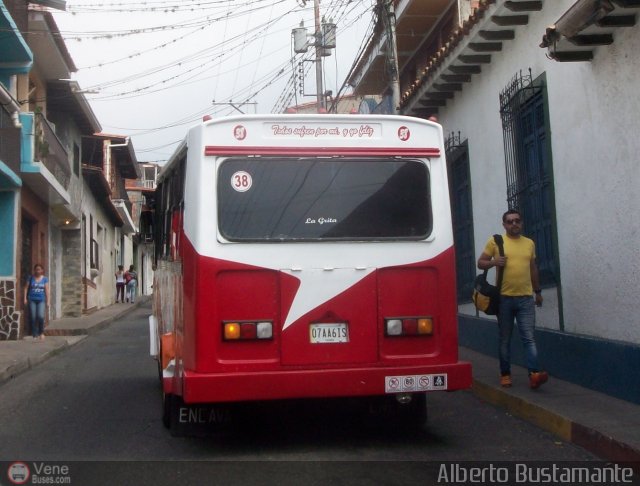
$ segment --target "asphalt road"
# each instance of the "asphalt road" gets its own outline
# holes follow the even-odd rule
[[[353,416],[331,402],[321,401],[277,408],[266,405],[256,407],[252,427],[236,427],[223,434],[203,437],[172,437],[161,421],[161,396],[155,361],[148,357],[147,317],[150,309],[147,305],[36,368],[0,386],[0,461],[7,464],[23,460],[33,472],[37,465],[56,465],[58,478],[64,476],[61,466],[71,467],[70,484],[381,484],[430,484],[425,479],[446,461],[485,461],[496,464],[506,461],[596,461],[595,457],[585,451],[479,400],[469,392],[429,394],[429,422],[426,428],[408,431],[354,421]],[[8,476],[0,469],[0,486]]]

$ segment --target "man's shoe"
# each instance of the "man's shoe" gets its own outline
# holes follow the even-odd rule
[[[544,371],[537,372],[533,372],[529,374],[530,388],[532,389],[536,389],[546,382],[548,381],[548,373]]]
[[[502,375],[500,378],[500,383],[502,387],[508,388],[512,386],[512,382],[511,375]]]

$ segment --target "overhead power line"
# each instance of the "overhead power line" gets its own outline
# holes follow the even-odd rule
[[[105,76],[86,90],[99,89],[101,94],[87,96],[90,102],[109,102],[129,99],[178,88],[216,78],[215,83],[199,85],[198,90],[211,92],[209,99],[239,103],[247,103],[258,99],[262,93],[284,90],[274,105],[285,108],[296,95],[296,87],[290,75],[290,57],[283,61],[277,54],[288,48],[290,27],[299,25],[301,15],[307,17],[313,9],[309,2],[300,4],[294,0],[186,0],[104,1],[96,2],[67,0],[68,11],[73,15],[111,14],[141,16],[140,28],[97,29],[80,32],[76,28],[61,30],[65,40],[96,41],[128,36],[151,37],[164,33],[163,39],[155,45],[129,53],[119,47],[110,51],[117,54],[111,59],[100,62],[94,61],[79,72],[90,70],[100,76],[104,69]],[[325,0],[329,5],[324,13],[339,25],[339,32],[343,32],[371,9],[362,7],[373,0]],[[153,127],[137,128],[114,128],[131,132],[138,137],[166,130],[174,132],[182,126],[197,122],[203,115],[211,112],[211,105],[192,108],[189,115],[182,115]],[[157,62],[145,69],[135,69],[147,63],[145,59],[163,53],[163,62]],[[262,19],[258,25],[242,29],[242,19]],[[198,38],[199,48],[194,50],[186,41]],[[200,35],[214,38],[216,32],[218,41],[202,42]],[[183,46],[187,47],[172,59],[170,54]],[[228,25],[235,25],[232,37],[226,33]],[[124,68],[126,61],[135,61],[134,68]],[[136,150],[148,152],[168,145]],[[160,19],[155,25],[149,25],[149,18]],[[114,76],[110,73],[126,71],[126,75]],[[224,39],[220,40],[221,29],[225,29]],[[159,15],[170,16],[170,23]],[[141,17],[142,12],[153,15]]]

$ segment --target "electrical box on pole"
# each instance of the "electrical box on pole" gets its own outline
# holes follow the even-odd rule
[[[323,33],[322,42],[322,47],[326,49],[332,49],[336,48],[336,24],[331,21],[326,23],[323,18],[322,29]]]
[[[332,55],[331,49],[336,48],[336,24],[331,21],[326,23],[324,17],[320,23],[320,0],[314,0],[314,12],[315,28],[313,34],[308,34],[307,30],[304,26],[304,22],[301,22],[299,27],[292,30],[293,44],[293,49],[296,54],[302,54],[307,53],[310,47],[315,47],[316,79],[316,95],[318,103],[318,111],[325,110],[325,95],[323,88],[322,58]],[[303,92],[304,88],[299,91]]]
[[[302,21],[300,27],[293,29],[292,33],[294,42],[294,52],[298,54],[307,52],[309,44],[307,30],[304,26]]]

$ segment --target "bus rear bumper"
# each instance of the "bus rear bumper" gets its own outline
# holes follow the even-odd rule
[[[210,403],[301,398],[370,396],[400,393],[416,393],[434,391],[450,391],[470,388],[472,383],[471,363],[465,362],[458,362],[450,364],[429,366],[406,366],[339,369],[221,373],[201,373],[185,370],[181,378],[181,390],[172,390],[172,383],[167,383],[171,378],[165,377],[164,387],[166,392],[182,395],[184,403]]]

